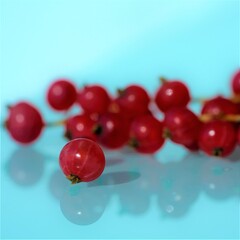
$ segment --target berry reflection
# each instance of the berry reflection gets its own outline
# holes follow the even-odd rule
[[[141,216],[149,210],[152,204],[157,204],[161,217],[179,218],[184,216],[190,212],[192,206],[198,199],[200,193],[204,191],[209,197],[220,200],[226,198],[237,196],[239,183],[240,161],[231,162],[226,160],[222,161],[207,157],[198,153],[189,153],[180,162],[171,162],[163,164],[152,156],[145,156],[128,153],[124,150],[124,154],[111,154],[106,153],[106,162],[114,163],[116,159],[116,164],[109,164],[100,178],[85,185],[84,190],[79,186],[75,186],[79,188],[78,193],[75,197],[68,194],[65,198],[70,200],[65,204],[70,208],[67,215],[64,211],[64,215],[72,222],[79,224],[90,224],[100,219],[112,196],[117,196],[120,205],[118,211],[119,215],[126,214]],[[82,219],[77,214],[78,210],[82,208],[85,210]],[[101,196],[97,202],[95,198]],[[93,211],[100,208],[102,211]],[[222,173],[223,168],[226,173]],[[62,209],[62,199],[60,199]],[[89,204],[86,199],[89,198]],[[120,157],[123,159],[119,162]],[[82,191],[82,199],[80,196]],[[214,190],[212,187],[214,183]]]
[[[17,184],[21,186],[30,186],[35,184],[40,180],[43,175],[44,169],[44,156],[40,153],[33,149],[28,147],[23,147],[25,148],[20,148],[14,151],[9,160],[8,161],[7,168],[10,178]]]
[[[71,186],[62,197],[60,200],[60,207],[63,214],[69,221],[75,224],[80,225],[88,225],[98,221],[101,217],[107,205],[109,196],[107,192],[99,188],[89,188],[84,184],[81,185]]]

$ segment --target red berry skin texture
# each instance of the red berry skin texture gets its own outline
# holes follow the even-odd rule
[[[186,85],[183,83],[179,81],[165,81],[167,82],[163,82],[162,86],[159,88],[155,96],[155,101],[159,109],[163,112],[165,112],[175,107],[182,107],[186,106],[189,102],[190,100],[190,96],[189,91]]]
[[[129,145],[135,148],[136,151],[142,153],[146,154],[150,154],[155,152],[161,148],[164,142],[163,133],[163,124],[158,120],[152,116],[150,115],[143,115],[134,119],[134,120],[131,125],[130,130],[130,136]]]
[[[202,109],[201,113],[204,114],[208,114],[212,116],[217,119],[217,118],[221,118],[223,116],[227,114],[238,114],[239,112],[239,106],[228,99],[219,96],[205,102]]]
[[[239,95],[240,95],[240,70],[238,70],[234,75],[232,78],[232,90],[234,94]]]
[[[105,147],[106,147],[110,149],[115,149],[123,147],[128,141],[130,124],[128,120],[122,117],[122,115],[114,113],[106,113],[102,115],[101,115],[97,123],[96,133],[98,142]]]
[[[68,119],[67,120],[65,124],[65,137],[70,140],[77,138],[86,138],[96,141],[96,134],[94,133],[94,129],[96,125],[96,121],[90,118],[90,116],[86,114],[81,114],[83,115],[77,115],[73,116]]]
[[[131,85],[123,89],[118,91],[119,96],[116,100],[116,101],[119,105],[120,109],[130,118],[145,114],[148,110],[148,106],[150,101],[150,98],[148,94],[144,88],[140,86],[136,85]]]
[[[47,92],[47,99],[48,103],[52,108],[53,109],[57,111],[65,111],[72,107],[75,102],[76,102],[77,96],[77,91],[73,83],[70,81],[66,79],[59,79],[52,83]]]
[[[213,156],[219,156],[223,157],[227,156],[232,153],[236,145],[237,140],[236,131],[234,125],[228,122],[221,121],[217,120],[219,121],[214,121],[203,124],[203,125],[200,132],[199,139],[199,143],[200,149],[206,153],[207,154]]]
[[[101,114],[107,112],[110,102],[110,97],[106,90],[106,89],[101,86],[97,85],[90,85],[85,87],[79,91],[78,96],[78,102],[84,111],[88,113],[96,113]]]
[[[164,126],[164,133],[165,137],[169,137],[173,142],[184,145],[189,148],[197,149],[196,143],[198,140],[201,123],[197,116],[191,111],[188,109],[184,107],[180,107],[171,110],[165,113],[165,117],[163,122]]]
[[[40,113],[36,107],[26,102],[19,102],[9,108],[9,114],[6,120],[5,124],[8,131],[13,139],[18,142],[22,144],[29,144],[36,140],[40,135],[42,131],[44,124],[42,117]]]
[[[89,139],[83,138],[79,138],[71,141],[66,144],[63,148],[60,153],[59,160],[60,166],[63,172],[66,176],[72,183],[85,182],[93,181],[101,175],[105,167],[105,157],[103,152],[99,145],[95,142]]]

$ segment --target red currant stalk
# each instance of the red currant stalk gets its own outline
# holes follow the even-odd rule
[[[236,123],[240,123],[240,114],[226,114],[228,115],[224,115],[220,117],[219,116],[217,120],[220,120],[228,122]],[[199,116],[199,119],[203,122],[210,122],[214,120],[216,120],[215,116],[214,116],[210,114],[203,114]]]
[[[221,119],[223,116],[228,115],[235,115],[240,113],[240,110],[238,105],[230,100],[221,96],[217,96],[217,97],[211,99],[204,102],[201,112],[201,114],[206,114],[210,115],[214,118],[217,119]]]
[[[99,145],[93,141],[89,139],[83,138],[78,138],[67,143],[63,148],[60,153],[59,160],[61,169],[66,176],[73,184],[81,182],[87,182],[92,181],[98,178],[102,173],[105,167],[105,157],[103,152]]]

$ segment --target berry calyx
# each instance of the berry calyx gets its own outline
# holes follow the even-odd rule
[[[9,113],[5,123],[6,128],[14,140],[22,144],[29,144],[36,140],[40,135],[44,126],[44,123],[41,114],[37,108],[31,104],[27,102],[20,102],[10,107],[9,108]]]
[[[47,95],[47,100],[49,104],[54,110],[59,111],[65,111],[69,109],[75,102],[77,98],[77,93],[76,89],[74,85],[70,80],[66,79],[59,79],[52,83],[48,90]]]
[[[217,120],[217,121],[210,122],[203,124],[199,134],[199,145],[201,150],[202,150],[209,155],[215,156],[219,156],[224,157],[230,154],[234,150],[236,143],[236,131],[232,123]]]
[[[99,177],[102,173],[105,167],[105,157],[103,152],[99,145],[93,141],[89,139],[83,138],[78,138],[67,143],[63,148],[60,153],[59,160],[61,169],[66,176],[73,184],[81,182],[88,182],[94,180]]]
[[[189,103],[190,99],[190,95],[189,91],[187,87],[183,82],[179,81],[167,81],[165,79],[162,85],[158,90],[156,93],[155,97],[155,101],[158,107],[162,112],[166,112],[172,108],[179,107],[184,107]]]

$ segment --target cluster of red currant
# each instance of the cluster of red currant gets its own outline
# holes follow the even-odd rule
[[[209,155],[224,157],[232,153],[236,145],[240,143],[240,71],[237,71],[231,80],[232,94],[231,99],[219,96],[203,101],[201,115],[197,115],[187,107],[191,100],[189,90],[183,82],[176,80],[169,81],[163,78],[161,85],[152,99],[144,88],[138,85],[130,85],[118,91],[116,97],[110,96],[106,89],[99,85],[91,85],[83,87],[78,91],[71,81],[64,79],[57,80],[50,86],[47,92],[47,100],[52,109],[58,111],[68,111],[75,103],[81,106],[82,112],[57,123],[65,126],[65,136],[70,142],[65,145],[60,154],[60,165],[65,175],[74,183],[94,180],[103,172],[105,161],[104,155],[97,143],[109,149],[117,149],[126,145],[130,146],[140,153],[149,154],[154,153],[162,147],[166,138],[170,139],[175,143],[180,144],[192,151],[201,150]],[[30,144],[39,137],[43,128],[50,124],[45,123],[39,110],[28,102],[21,102],[9,107],[9,114],[5,122],[6,128],[14,140],[23,144]],[[159,119],[153,109],[154,103],[164,115],[163,121]]]

